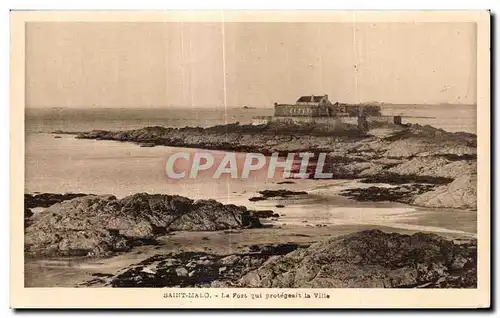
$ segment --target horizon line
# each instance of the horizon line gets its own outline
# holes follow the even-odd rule
[[[233,109],[273,109],[274,105],[267,106],[263,107],[246,105],[240,106],[201,106],[185,105],[167,106],[162,106],[25,106],[25,109],[211,109],[218,108],[222,109],[226,108]],[[346,103],[342,102],[341,104],[353,105],[374,104],[380,106],[409,106],[413,105],[426,106],[477,106],[477,103],[451,103],[447,102],[437,103],[396,103],[374,102]]]

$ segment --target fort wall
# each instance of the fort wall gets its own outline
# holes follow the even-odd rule
[[[359,125],[358,124],[359,117],[350,116],[346,116],[344,117],[339,117],[340,122],[347,124],[355,125]]]
[[[273,116],[256,116],[252,118],[252,125],[265,125],[271,122],[273,118]]]
[[[402,121],[401,116],[366,116],[366,121],[369,123],[377,122],[380,123],[401,124],[402,124]]]
[[[312,106],[308,105],[304,103],[304,104],[291,105],[287,104],[275,104],[275,116],[298,117],[302,116],[307,117],[314,117],[329,116],[329,109],[326,105]]]
[[[340,123],[355,125],[362,129],[367,129],[367,124],[377,122],[377,123],[400,124],[402,123],[401,116],[365,116],[361,117],[357,116],[329,117],[319,117],[297,116],[258,116],[253,118],[252,123],[254,125],[259,125],[268,124],[272,122],[276,122],[286,124],[304,125],[315,124],[328,126],[328,128],[333,130],[338,127]]]
[[[328,126],[328,128],[333,130],[337,127],[340,122],[340,118],[330,117],[318,117],[314,118],[314,117],[290,116],[285,117],[276,117],[272,118],[272,122],[277,122],[285,124],[306,125],[314,124]]]

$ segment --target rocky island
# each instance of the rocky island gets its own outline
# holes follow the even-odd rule
[[[264,125],[239,125],[239,123],[206,128],[196,127],[175,128],[153,127],[124,131],[96,131],[76,133],[76,138],[83,139],[109,140],[176,147],[182,147],[243,152],[257,152],[265,154],[279,153],[283,154],[304,152],[319,153],[327,153],[324,171],[332,173],[334,179],[359,179],[368,183],[387,183],[395,185],[388,194],[386,189],[375,186],[369,189],[371,194],[379,192],[379,200],[397,201],[416,205],[449,208],[475,209],[476,189],[477,165],[477,144],[476,135],[462,132],[453,133],[432,127],[415,124],[397,125],[374,123],[368,131],[360,130],[357,126],[345,124],[335,130],[323,130],[319,125],[285,125],[278,123],[271,123]],[[353,189],[360,194],[345,192],[347,196],[366,200],[365,189]]]

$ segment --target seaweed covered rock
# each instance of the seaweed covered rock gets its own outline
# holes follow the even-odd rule
[[[137,287],[232,287],[234,282],[250,271],[257,268],[270,258],[274,256],[284,255],[298,248],[298,244],[272,244],[270,245],[254,245],[250,247],[248,253],[224,255],[219,255],[202,252],[186,252],[162,254],[158,254],[120,270],[117,274],[95,279],[82,283],[83,286]]]

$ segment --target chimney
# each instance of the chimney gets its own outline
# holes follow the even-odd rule
[[[314,96],[315,95],[311,94],[311,102],[314,102]]]

